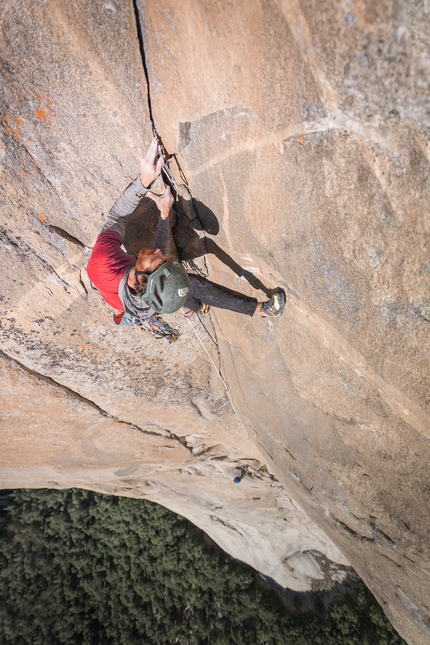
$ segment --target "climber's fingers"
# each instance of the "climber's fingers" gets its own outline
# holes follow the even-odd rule
[[[141,160],[141,168],[140,179],[142,184],[146,189],[154,181],[161,171],[161,167],[164,161],[164,157],[160,154],[159,158],[156,160],[158,153],[159,155],[158,146],[158,142],[156,137],[154,137],[145,155]]]

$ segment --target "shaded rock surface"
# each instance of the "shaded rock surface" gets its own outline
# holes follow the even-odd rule
[[[176,314],[169,319],[184,334],[178,344],[162,349],[136,329],[114,329],[108,308],[89,283],[83,266],[112,202],[136,173],[137,159],[151,138],[147,91],[132,4],[116,1],[87,3],[55,1],[29,4],[24,13],[11,3],[2,9],[1,265],[2,411],[1,486],[80,486],[98,491],[153,499],[191,519],[230,553],[284,585],[302,591],[341,577],[349,561],[372,590],[404,638],[420,645],[429,639],[428,467],[429,459],[428,388],[429,333],[428,185],[429,91],[428,14],[424,5],[405,2],[218,1],[142,2],[140,8],[153,119],[169,152],[176,152],[200,208],[217,215],[220,231],[215,242],[238,263],[233,274],[219,254],[206,256],[210,278],[255,296],[249,282],[262,287],[261,298],[278,284],[287,292],[287,308],[281,320],[249,319],[217,311],[208,325],[217,345],[198,327],[206,348],[227,379],[228,396],[188,322]],[[248,470],[240,485],[232,484],[242,465]]]

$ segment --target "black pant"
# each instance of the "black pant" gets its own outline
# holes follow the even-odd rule
[[[204,303],[214,307],[225,309],[250,316],[254,314],[258,303],[257,299],[244,295],[212,282],[200,276],[193,274],[188,274],[190,283],[189,286],[189,294],[184,306],[195,312],[199,311]]]

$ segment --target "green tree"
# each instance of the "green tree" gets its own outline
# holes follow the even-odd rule
[[[158,505],[142,500],[113,497],[73,489],[64,491],[34,491],[22,490],[3,494],[8,503],[0,505],[0,634],[4,645],[164,645],[176,643],[186,645],[399,645],[403,643],[365,587],[330,606],[324,616],[314,613],[294,613],[287,610],[278,594],[262,586],[256,573],[249,568],[234,561],[216,547],[207,544],[202,533],[183,518]]]

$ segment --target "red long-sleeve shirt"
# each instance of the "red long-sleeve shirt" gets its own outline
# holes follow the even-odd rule
[[[124,308],[118,294],[119,284],[127,269],[135,265],[137,259],[133,256],[127,255],[121,248],[123,239],[119,233],[111,230],[107,230],[99,234],[89,260],[87,267],[88,276],[99,291],[104,300],[112,307],[117,310],[123,310]]]

